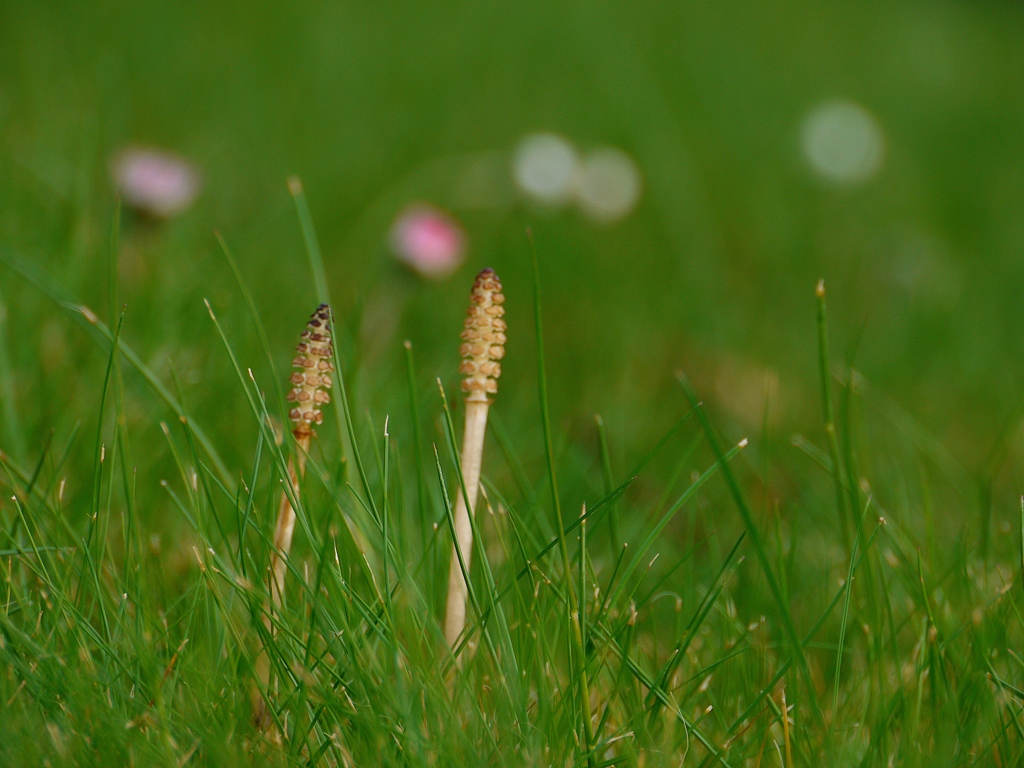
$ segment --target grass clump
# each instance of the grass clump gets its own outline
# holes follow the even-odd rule
[[[662,435],[623,472],[612,459],[615,436],[602,429],[591,455],[562,436],[548,400],[537,263],[534,288],[538,396],[530,430],[486,420],[487,393],[498,369],[483,369],[472,347],[469,394],[462,457],[446,395],[423,406],[411,345],[406,347],[412,422],[397,430],[389,414],[357,414],[347,387],[359,374],[322,333],[330,317],[321,307],[297,360],[294,446],[277,440],[273,424],[289,414],[265,392],[211,309],[224,350],[219,362],[237,373],[235,407],[246,413],[252,444],[243,462],[229,464],[177,395],[122,339],[123,315],[108,325],[12,256],[4,260],[86,324],[107,357],[87,481],[68,475],[76,432],[28,463],[0,453],[3,486],[0,636],[0,756],[5,764],[265,765],[586,765],[591,766],[1016,765],[1024,752],[1018,532],[984,551],[970,529],[943,546],[934,519],[976,513],[957,476],[934,471],[945,461],[939,448],[865,384],[855,369],[830,363],[823,285],[818,292],[823,426],[816,438],[795,436],[786,462],[774,461],[772,436],[727,440],[683,374],[676,412],[661,415]],[[167,448],[141,444],[124,407],[131,386],[150,388],[177,418],[162,424]],[[157,500],[141,487],[133,458],[143,452],[165,452],[173,469]],[[335,374],[338,435],[310,441],[321,413],[306,410]],[[299,185],[294,185],[321,299],[329,298],[312,226]],[[149,504],[174,513],[173,540],[154,535]],[[485,271],[487,299],[474,307],[499,307],[500,283]],[[798,503],[783,509],[776,486],[796,485]],[[67,482],[92,489],[68,503]],[[312,344],[316,350],[317,381],[305,370]],[[911,510],[941,498],[923,522]],[[453,600],[465,608],[457,629],[451,620]],[[252,721],[251,690],[265,706]],[[497,449],[480,456],[487,434]]]

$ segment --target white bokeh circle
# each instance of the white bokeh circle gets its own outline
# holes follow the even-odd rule
[[[554,133],[535,133],[524,137],[515,150],[513,158],[513,177],[520,190],[533,201],[546,205],[562,205],[569,202],[574,194],[579,162],[576,148],[566,139]]]
[[[813,108],[803,120],[800,136],[802,153],[813,171],[824,180],[839,185],[850,186],[866,182],[875,176],[882,166],[885,152],[885,140],[882,130],[874,116],[861,105],[851,101],[837,100],[823,103]]]
[[[634,160],[623,151],[608,146],[596,150],[587,155],[581,163],[576,193],[581,212],[594,221],[611,223],[620,220],[631,212],[639,200],[642,189],[641,174]]]

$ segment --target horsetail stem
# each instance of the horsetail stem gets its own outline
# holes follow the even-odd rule
[[[500,280],[492,269],[488,268],[478,273],[471,292],[470,304],[462,333],[460,373],[464,376],[461,387],[466,396],[466,411],[464,435],[460,461],[465,492],[459,487],[454,512],[455,535],[451,558],[445,627],[445,637],[451,647],[455,648],[465,627],[468,589],[459,556],[460,551],[467,575],[470,566],[473,538],[470,516],[474,513],[478,495],[488,411],[491,402],[487,395],[497,393],[497,380],[501,373],[500,361],[504,356],[506,339],[502,287]]]
[[[298,493],[300,481],[303,475],[314,427],[322,423],[323,414],[319,407],[331,401],[327,391],[332,385],[331,375],[333,371],[330,320],[330,307],[322,303],[313,314],[301,336],[292,365],[297,369],[290,378],[293,388],[287,395],[288,402],[294,404],[289,413],[298,449],[288,466],[289,478],[294,494]],[[285,561],[290,550],[295,521],[295,513],[287,494],[283,490],[274,537],[274,550],[272,556],[272,597],[275,609],[279,607],[283,597],[286,566]]]
[[[314,312],[301,336],[292,365],[297,369],[288,379],[293,386],[286,400],[294,405],[288,412],[297,449],[288,464],[288,480],[293,495],[298,495],[315,426],[323,422],[321,406],[331,401],[327,391],[333,385],[331,375],[334,370],[331,334],[331,313],[328,304],[321,304]],[[287,562],[291,546],[296,517],[288,490],[282,489],[274,535],[270,569],[272,614],[279,613],[283,600]],[[257,671],[265,689],[269,684],[269,661],[264,649],[257,660]],[[269,725],[268,714],[261,696],[254,698],[255,719],[264,726]],[[273,631],[271,617],[270,613],[263,619],[269,633]]]

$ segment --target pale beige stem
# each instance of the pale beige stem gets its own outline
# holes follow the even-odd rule
[[[331,339],[331,313],[328,305],[322,303],[314,312],[301,336],[292,365],[296,369],[289,378],[293,386],[286,399],[292,405],[287,416],[294,426],[292,432],[296,442],[295,456],[289,460],[287,471],[287,486],[282,492],[274,534],[269,574],[270,578],[271,605],[262,619],[269,635],[275,633],[273,618],[278,616],[283,604],[288,557],[292,543],[296,515],[290,499],[297,498],[315,425],[322,424],[323,416],[320,406],[331,401],[328,392],[332,385],[331,374],[335,368],[331,360],[334,354]],[[256,723],[263,728],[269,726],[267,703],[263,699],[264,691],[269,695],[270,665],[265,644],[255,660],[255,669],[262,691],[253,687],[253,707]]]
[[[467,398],[464,437],[461,455],[461,466],[468,502],[459,487],[454,512],[455,536],[458,548],[453,541],[445,626],[445,636],[449,646],[454,647],[465,629],[468,591],[459,557],[460,552],[468,574],[470,566],[473,540],[473,532],[470,516],[474,514],[477,502],[489,403],[485,396],[481,393]]]
[[[275,527],[270,567],[272,614],[264,614],[263,623],[270,634],[275,633],[271,616],[279,613],[283,600],[288,557],[293,537],[296,515],[287,492],[282,490],[278,516]],[[310,441],[310,434],[297,437],[297,457],[289,460],[288,473],[292,492],[296,497],[300,491],[300,485],[304,472]],[[270,666],[265,646],[260,652],[255,663],[256,672],[263,689],[267,690],[270,683]],[[266,704],[260,691],[253,691],[254,718],[261,727],[269,726],[269,718],[266,709]]]
[[[288,493],[282,490],[278,518],[275,528],[271,561],[271,588],[272,600],[275,611],[279,609],[283,600],[287,567],[286,562],[291,547],[296,517]],[[298,496],[301,479],[304,474],[307,453],[309,448],[310,439],[308,435],[297,439],[298,450],[296,458],[289,461],[288,470],[292,493]]]

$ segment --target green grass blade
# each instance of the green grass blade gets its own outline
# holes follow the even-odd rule
[[[277,402],[281,415],[287,412],[285,404],[283,387],[281,383],[282,379],[277,370],[268,336],[252,296],[243,278],[240,270],[226,241],[219,231],[215,231],[214,235],[220,245],[221,251],[231,270],[237,285],[245,301],[251,319],[256,330],[265,354],[277,398]]]
[[[697,414],[709,443],[722,468],[727,485],[740,513],[749,534],[760,564],[781,617],[784,628],[790,640],[791,650],[795,655],[812,705],[812,712],[819,725],[823,718],[817,699],[816,691],[810,669],[788,605],[772,569],[770,560],[744,496],[726,460],[713,429],[705,413],[687,379],[680,373],[678,378],[692,406],[697,409]]]
[[[611,492],[614,486],[610,455],[607,436],[604,421],[599,413],[595,417],[598,437],[602,471],[602,477],[604,484],[604,492],[606,496]],[[618,554],[622,540],[620,530],[617,505],[612,504],[608,512],[609,526],[609,538],[613,558]]]
[[[8,250],[0,248],[0,261],[19,274],[54,302],[67,311],[80,326],[97,335],[113,347],[114,336],[106,325],[86,306],[64,297],[63,292],[55,286],[43,275],[19,256]],[[185,418],[185,409],[132,348],[123,342],[119,342],[117,346],[123,356],[144,379],[165,404],[180,418]],[[221,479],[230,484],[231,476],[212,442],[198,424],[192,424],[192,428],[200,444],[213,463]]]
[[[5,444],[8,446],[8,450],[19,462],[26,457],[26,443],[22,428],[14,384],[14,375],[9,350],[8,308],[0,292],[0,407],[3,411]]]

